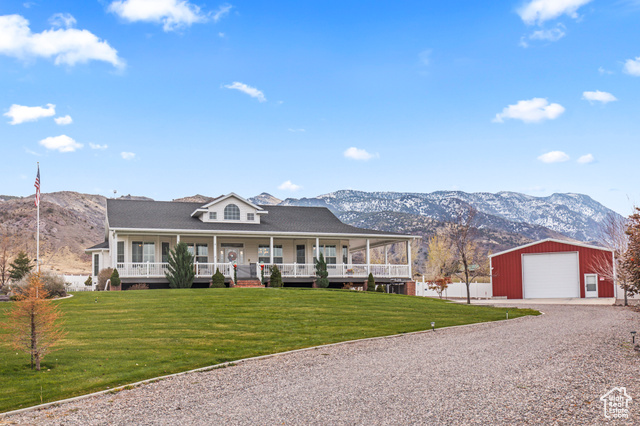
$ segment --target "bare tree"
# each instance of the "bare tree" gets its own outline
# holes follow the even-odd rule
[[[477,236],[477,230],[474,226],[477,210],[470,206],[463,211],[459,212],[452,222],[448,223],[448,235],[452,245],[452,250],[458,265],[456,275],[465,281],[467,292],[467,304],[471,304],[470,297],[470,284],[473,279],[488,274],[488,262],[486,256],[481,253],[476,242]]]
[[[11,254],[12,243],[12,239],[7,229],[5,227],[0,235],[0,289],[7,283],[9,276],[9,266]]]
[[[428,258],[425,267],[427,277],[429,281],[434,281],[440,278],[450,277],[457,271],[457,261],[452,250],[452,241],[445,235],[437,234],[429,239],[428,248]]]
[[[614,258],[612,263],[607,256],[599,256],[592,262],[591,266],[598,275],[608,280],[621,287],[624,291],[624,305],[628,306],[628,297],[637,293],[637,289],[632,284],[627,270],[623,261],[623,254],[627,251],[629,239],[629,235],[627,234],[628,224],[626,219],[617,215],[611,213],[606,216],[601,225],[599,231],[599,239],[602,244],[614,252]]]

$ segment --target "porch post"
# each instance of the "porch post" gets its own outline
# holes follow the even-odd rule
[[[319,260],[320,251],[319,246],[319,239],[317,236],[315,245],[316,247],[316,260]]]
[[[175,244],[179,244],[180,242],[180,236],[178,233],[177,238],[177,243]]]
[[[214,264],[213,269],[214,274],[217,268],[217,261],[218,263],[217,256],[217,235],[214,235],[213,238],[213,262]]]
[[[274,252],[273,254],[274,248],[274,238],[272,237],[270,237],[270,264],[273,265],[274,261]]]
[[[114,246],[112,250],[110,246],[110,250],[112,263],[112,268],[115,269],[117,268],[117,255],[118,255],[117,251],[118,247],[117,238],[117,233],[114,232],[113,237],[114,235]]]
[[[368,239],[366,239],[366,256],[367,272],[367,276],[370,272],[370,240]]]
[[[385,264],[386,265],[388,265],[388,245],[385,244],[384,248]]]
[[[412,271],[411,252],[411,242],[409,239],[407,242],[407,260],[409,275],[410,278],[412,278]]]

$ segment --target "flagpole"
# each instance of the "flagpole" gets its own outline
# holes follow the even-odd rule
[[[39,251],[39,245],[40,223],[40,208],[39,195],[40,194],[36,194],[37,216],[37,236],[36,240],[37,244],[36,265],[36,272],[38,273],[40,272]],[[38,164],[38,181],[39,179],[39,161]],[[38,193],[40,192],[39,187],[39,181],[37,191]]]

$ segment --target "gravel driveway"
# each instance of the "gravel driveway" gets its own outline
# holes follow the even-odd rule
[[[615,386],[624,386],[632,398],[630,423],[640,424],[640,356],[631,348],[629,331],[639,329],[640,314],[625,308],[609,306],[547,306],[533,307],[543,311],[546,315],[403,336],[329,347],[243,363],[232,367],[176,377],[113,394],[102,395],[35,412],[0,418],[0,424],[80,424],[84,425],[203,424],[411,424],[587,424],[604,423],[603,404],[598,398]]]

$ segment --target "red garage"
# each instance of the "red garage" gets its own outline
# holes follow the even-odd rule
[[[492,289],[494,297],[506,297],[510,299],[537,298],[574,298],[597,297],[614,297],[614,286],[612,281],[598,275],[596,264],[606,263],[613,269],[613,254],[611,250],[600,247],[551,239],[547,239],[510,249],[490,256]]]

